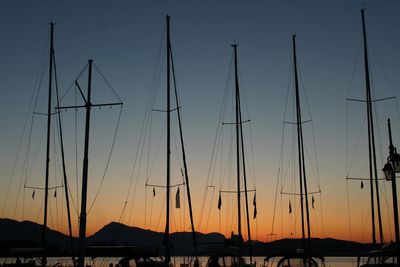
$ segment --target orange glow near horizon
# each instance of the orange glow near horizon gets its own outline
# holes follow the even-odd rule
[[[131,213],[127,208],[125,215],[121,217],[122,207],[117,199],[107,201],[107,197],[103,198],[88,214],[87,236],[92,235],[106,225],[112,222],[118,222],[122,217],[121,223],[131,226],[160,232],[164,232],[165,222],[165,215],[163,207],[154,203],[158,201],[162,201],[164,197],[160,190],[157,190],[157,194],[154,198],[150,193],[146,205],[149,210],[145,211],[145,205],[136,204]],[[361,213],[352,213],[350,232],[347,208],[344,202],[340,208],[335,201],[326,203],[322,223],[319,203],[315,204],[315,209],[310,209],[311,229],[312,238],[332,238],[355,241],[365,243],[371,243],[370,219],[367,208]],[[301,238],[301,229],[298,203],[292,203],[293,211],[289,214],[286,201],[282,206],[282,212],[277,212],[273,232],[271,232],[272,224],[272,211],[268,215],[261,205],[265,200],[264,196],[258,193],[257,198],[258,212],[256,220],[251,219],[252,239],[265,242],[286,238]],[[207,233],[218,232],[229,238],[232,231],[236,234],[237,230],[236,220],[233,214],[235,209],[230,211],[230,219],[226,220],[226,211],[223,210],[228,204],[223,202],[220,212],[216,206],[217,197],[213,199],[212,212],[204,214],[204,218],[208,217],[208,224],[204,219],[199,229],[199,215],[195,212],[195,228],[197,232]],[[171,203],[171,233],[175,232],[190,231],[189,212],[186,204],[177,210]],[[61,219],[55,220],[55,210],[53,206],[48,226],[52,229],[68,234],[66,211],[58,212]],[[393,229],[389,228],[393,225],[388,216],[383,216],[385,241],[393,240]],[[42,215],[38,213],[35,214],[31,212],[32,216],[27,216],[22,219],[42,223]],[[73,212],[73,235],[78,236],[78,223],[76,212]],[[248,240],[244,215],[242,221],[242,233],[245,240]],[[153,204],[153,214],[150,214],[149,207]],[[144,220],[146,214],[150,219]],[[7,217],[12,217],[7,209],[8,213]],[[200,209],[197,205],[193,208]]]

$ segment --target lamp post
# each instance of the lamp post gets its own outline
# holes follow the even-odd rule
[[[393,209],[394,218],[395,232],[395,237],[396,243],[395,245],[397,253],[397,263],[400,264],[400,252],[399,223],[398,216],[397,193],[396,180],[395,173],[400,171],[400,155],[396,153],[396,148],[393,146],[392,139],[390,119],[388,119],[389,144],[389,153],[388,163],[386,163],[383,169],[382,169],[385,175],[386,180],[391,180],[392,189]]]

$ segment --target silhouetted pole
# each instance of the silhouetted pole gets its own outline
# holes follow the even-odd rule
[[[240,128],[240,132],[241,148],[243,172],[244,188],[245,199],[246,217],[247,223],[248,243],[249,253],[250,263],[252,263],[252,243],[250,225],[250,218],[249,211],[248,198],[247,183],[246,166],[245,162],[246,162],[245,158],[244,147],[243,126],[240,97],[238,101],[239,105],[239,114]]]
[[[376,244],[375,223],[375,212],[373,192],[373,180],[375,176],[375,185],[377,201],[377,209],[378,215],[379,231],[380,243],[383,244],[383,235],[381,213],[380,206],[380,202],[377,171],[376,160],[375,142],[373,120],[372,103],[369,70],[368,51],[367,47],[366,26],[365,27],[364,9],[361,10],[362,18],[363,35],[364,53],[364,67],[365,71],[366,91],[367,116],[368,128],[368,136],[369,158],[370,183],[371,199],[372,230],[373,244]]]
[[[171,151],[170,146],[170,112],[171,114],[170,105],[170,16],[168,15],[166,16],[167,28],[167,174],[166,197],[166,223],[164,235],[165,255],[165,262],[170,264],[170,242],[169,238],[170,208],[170,155]]]
[[[92,70],[92,66],[93,60],[89,59],[88,62],[89,63],[88,86],[87,96],[85,105],[86,111],[85,136],[84,154],[83,163],[82,186],[82,194],[80,219],[79,238],[79,250],[78,267],[84,267],[85,258],[86,252],[86,218],[87,194],[88,172],[88,159],[89,143],[90,121],[91,105],[92,107],[91,98],[91,88]]]
[[[89,139],[90,133],[90,116],[92,107],[97,107],[118,105],[122,105],[122,102],[116,103],[92,104],[91,99],[92,75],[92,70],[93,60],[89,58],[88,63],[89,67],[88,74],[88,83],[87,96],[86,99],[77,81],[75,83],[85,103],[84,105],[56,107],[57,110],[64,109],[71,109],[84,108],[86,109],[85,130],[85,138],[84,151],[82,173],[82,187],[81,206],[79,222],[79,241],[78,262],[77,267],[84,267],[85,262],[86,248],[86,224],[87,216],[86,212],[87,200],[88,170]]]
[[[57,109],[58,124],[59,129],[60,145],[62,161],[63,178],[64,184],[64,189],[66,202],[67,214],[68,226],[70,241],[71,250],[73,265],[75,267],[76,265],[75,256],[74,241],[73,237],[72,232],[71,213],[70,210],[69,191],[67,177],[65,161],[64,145],[63,138],[63,134],[61,120],[61,112]],[[60,101],[57,83],[56,84],[57,108],[60,106]],[[54,68],[56,81],[57,81],[57,75],[55,63],[54,64]]]
[[[236,157],[237,175],[237,197],[238,219],[237,217],[238,223],[238,235],[241,240],[242,240],[241,226],[241,202],[240,169],[240,154],[239,131],[240,116],[239,111],[239,84],[238,80],[237,57],[237,44],[233,44],[232,46],[234,49],[234,57],[235,79],[235,95],[236,123],[236,153],[237,159]],[[240,243],[240,251],[241,249],[242,243],[241,245]]]
[[[297,68],[296,45],[296,40],[295,42],[296,34],[292,35],[293,51],[293,61],[294,67],[296,98],[296,116],[297,134],[298,150],[299,170],[300,190],[301,212],[302,239],[303,247],[306,250],[305,238],[305,234],[304,211],[304,204],[303,183],[303,174],[302,170],[303,166],[302,148],[301,143],[302,143],[301,134],[302,130],[301,123],[301,118],[300,99],[299,92],[298,77]]]
[[[175,73],[171,44],[170,46],[170,50],[169,52],[171,57],[172,69],[174,84],[175,88],[174,88],[176,104],[177,108],[177,113],[181,144],[182,156],[184,168],[184,173],[187,193],[189,209],[190,220],[192,232],[192,235],[196,260],[198,260],[197,257],[198,252],[197,245],[197,241],[194,223],[192,204],[189,180],[188,170],[187,165],[185,148],[184,144],[183,133],[181,117],[179,103],[175,77]]]
[[[393,168],[391,180],[392,189],[393,209],[394,218],[395,230],[396,247],[397,253],[397,263],[400,264],[400,247],[399,228],[398,211],[397,196],[396,177],[394,167]],[[390,160],[390,161],[393,166],[394,162],[394,147],[392,141],[392,137],[390,119],[388,119],[389,144]]]
[[[49,56],[50,54],[49,73],[48,96],[48,100],[47,123],[47,141],[46,152],[45,175],[45,189],[44,212],[44,220],[42,232],[42,247],[43,251],[42,264],[44,267],[47,263],[46,240],[47,216],[48,204],[49,174],[50,152],[50,141],[51,119],[52,111],[51,113],[52,97],[52,90],[53,56],[53,52],[54,48],[53,44],[54,24],[52,21],[50,24],[51,29],[50,30],[50,51]]]

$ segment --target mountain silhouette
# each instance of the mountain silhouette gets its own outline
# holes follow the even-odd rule
[[[111,222],[92,235],[87,238],[87,246],[124,246],[148,248],[161,248],[163,243],[163,233],[152,231],[130,226],[115,222]],[[42,225],[29,221],[24,221],[20,222],[15,220],[2,218],[0,221],[0,249],[15,248],[40,247],[41,243]],[[311,242],[315,253],[326,256],[354,256],[372,249],[372,245],[368,244],[330,238],[313,238]],[[264,256],[278,254],[286,252],[292,252],[302,247],[302,239],[283,239],[269,242],[252,241],[252,251],[254,256]],[[178,232],[170,234],[171,250],[172,256],[178,256],[193,255],[194,251],[193,241],[191,232]],[[224,241],[225,237],[219,233],[209,233],[205,234],[197,232],[196,235],[200,254],[207,255],[216,248],[223,248]],[[70,242],[69,237],[60,232],[47,228],[47,248],[52,251],[56,251],[62,254],[69,251]],[[74,237],[75,248],[77,248],[77,238]],[[248,247],[246,242],[244,251],[245,255]]]

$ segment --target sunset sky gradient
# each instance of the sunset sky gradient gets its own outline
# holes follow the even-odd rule
[[[55,21],[55,49],[59,90],[65,105],[71,105],[80,100],[70,88],[90,57],[124,103],[113,153],[100,191],[88,216],[88,234],[92,234],[112,221],[159,231],[164,231],[164,192],[158,187],[153,198],[153,187],[145,187],[146,178],[145,167],[139,171],[133,171],[136,153],[140,148],[141,131],[154,71],[163,43],[166,13],[171,15],[171,39],[180,98],[196,229],[202,232],[221,232],[227,236],[237,226],[232,216],[237,208],[224,194],[222,210],[217,209],[219,188],[232,188],[233,182],[222,185],[218,177],[210,177],[210,163],[232,55],[231,43],[238,43],[240,81],[245,109],[244,117],[251,120],[246,131],[249,147],[250,188],[257,191],[257,220],[252,220],[252,238],[264,241],[286,237],[300,237],[299,202],[292,199],[293,211],[289,216],[289,197],[278,194],[273,232],[272,228],[276,187],[295,191],[295,183],[276,179],[289,165],[280,165],[282,134],[284,115],[287,92],[292,90],[292,34],[297,34],[297,51],[303,94],[304,120],[312,119],[312,128],[305,124],[305,139],[310,145],[310,165],[319,172],[319,179],[310,174],[310,190],[318,189],[318,180],[322,193],[315,196],[315,209],[311,210],[312,236],[370,242],[369,185],[366,181],[362,190],[359,181],[346,181],[346,176],[366,178],[368,169],[365,105],[346,101],[346,97],[364,99],[364,79],[362,54],[361,9],[365,8],[374,99],[399,96],[400,72],[399,2],[394,0],[378,1],[238,1],[180,1],[176,0],[132,1],[18,1],[5,0],[0,2],[0,74],[0,87],[3,93],[0,99],[0,121],[2,126],[0,142],[0,205],[1,217],[42,222],[42,191],[28,189],[22,185],[43,187],[45,154],[41,152],[44,144],[45,118],[36,116],[37,124],[32,130],[32,156],[37,155],[34,161],[29,163],[30,178],[26,181],[22,172],[27,140],[25,135],[19,154],[19,146],[26,117],[29,122],[24,134],[29,133],[31,95],[36,87],[43,60],[44,72],[38,102],[38,111],[45,112],[47,85],[47,63],[49,23]],[[119,108],[93,109],[91,135],[88,209],[93,201],[101,182],[119,115]],[[74,203],[72,209],[74,234],[78,234],[77,219],[83,145],[83,110],[77,113],[77,129],[75,137],[75,111],[63,112],[65,142],[70,188]],[[394,146],[400,146],[400,117],[397,98],[375,104],[378,169],[382,169],[388,155],[387,117],[391,117]],[[57,188],[57,198],[51,190],[49,227],[66,232],[66,217],[61,188]],[[386,241],[394,239],[390,184],[381,180],[382,210]],[[93,92],[93,103],[119,102],[96,71]],[[148,183],[163,184],[165,177],[164,148],[161,144]],[[173,208],[172,231],[190,231],[187,206],[179,210]],[[155,108],[165,109],[165,73],[161,73]],[[60,173],[59,156],[55,156],[51,172]],[[172,174],[175,185],[182,180],[179,168]],[[52,186],[62,185],[61,176],[57,174],[50,182]],[[156,141],[161,137],[162,130],[152,130]],[[81,87],[86,90],[85,72],[80,79]],[[163,123],[162,113],[153,117]],[[252,212],[253,191],[249,203]],[[18,154],[18,159],[13,177],[13,168]],[[204,191],[211,183],[215,188]],[[177,187],[171,192],[174,200]],[[58,147],[57,139],[51,143]],[[290,152],[290,145],[283,148]],[[60,153],[57,147],[52,153]],[[315,148],[312,138],[315,133]]]

